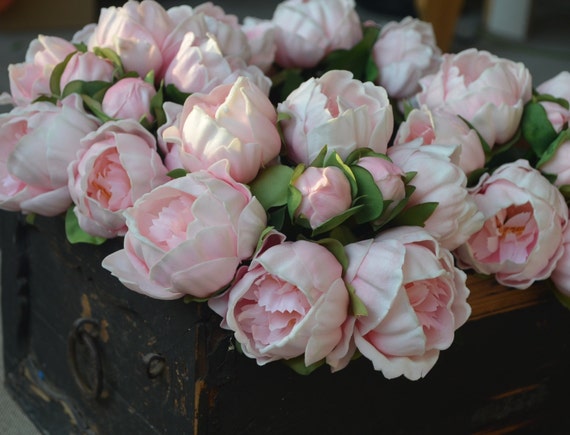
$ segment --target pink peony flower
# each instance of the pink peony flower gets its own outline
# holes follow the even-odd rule
[[[215,6],[210,2],[199,5],[194,9],[186,5],[176,6],[166,10],[172,22],[172,28],[162,47],[162,54],[165,61],[165,69],[180,51],[184,40],[189,32],[193,35],[195,47],[202,45],[209,39],[214,39],[223,57],[238,58],[247,63],[251,55],[251,50],[246,36],[239,24],[236,16],[227,14],[219,6]],[[162,77],[163,73],[158,74]]]
[[[570,185],[570,140],[566,140],[559,145],[556,151],[549,160],[542,164],[539,168],[541,172],[548,174],[556,175],[556,179],[554,180],[553,184],[558,187]]]
[[[402,375],[413,381],[425,376],[437,361],[440,351],[448,348],[453,342],[455,330],[465,323],[472,311],[466,300],[469,294],[465,273],[455,267],[452,254],[442,247],[423,229],[416,227],[399,227],[382,233],[375,239],[349,244],[345,248],[349,263],[345,279],[366,307],[368,314],[360,317],[349,316],[344,326],[343,339],[337,348],[329,354],[327,361],[334,371],[342,369],[348,364],[356,349],[365,357],[371,360],[375,369],[381,371],[386,378],[394,378]]]
[[[462,268],[473,268],[479,273],[494,274],[497,281],[504,285],[522,289],[528,288],[534,281],[549,278],[563,252],[563,234],[568,218],[568,208],[561,193],[524,159],[502,165],[492,175],[484,174],[478,185],[471,190],[470,194],[485,217],[484,226],[469,238],[467,242],[456,250],[456,255]]]
[[[170,34],[173,24],[168,14],[158,2],[150,0],[136,1],[130,0],[120,7],[102,8],[97,25],[90,36],[87,44],[90,52],[96,47],[112,49],[119,55],[126,70],[136,72],[143,78],[149,71],[160,72],[164,62],[162,51],[166,38]]]
[[[105,124],[96,131],[89,134],[82,140],[85,150],[68,168],[70,194],[75,205],[74,210],[81,228],[91,235],[109,238],[125,235],[127,228],[123,212],[134,204],[137,199],[154,188],[171,180],[166,174],[167,170],[156,150],[156,139],[137,122],[132,120],[123,120]]]
[[[76,52],[69,60],[61,76],[60,85],[62,91],[69,82],[77,80],[88,82],[91,81],[98,81],[113,82],[114,68],[111,62],[99,57],[91,52],[84,52],[86,53]]]
[[[408,98],[420,91],[419,79],[428,74],[435,73],[441,62],[441,51],[437,46],[434,32],[431,24],[407,16],[400,22],[393,21],[382,26],[380,35],[373,48],[373,58],[379,70],[379,84],[385,88],[390,96],[397,99]]]
[[[168,151],[166,161],[168,169],[184,168],[191,172],[207,168],[221,160],[228,160],[230,174],[235,180],[246,183],[254,179],[261,167],[265,166],[279,154],[281,145],[280,137],[276,126],[277,114],[269,99],[252,83],[247,78],[241,77],[232,85],[221,85],[208,94],[194,94],[187,99],[181,112],[172,125],[161,132]]]
[[[435,202],[439,204],[431,216],[425,221],[425,228],[446,249],[453,250],[462,244],[483,225],[483,216],[478,210],[477,205],[468,193],[466,175],[457,165],[459,148],[452,148],[433,144],[429,146],[422,146],[420,139],[406,144],[397,145],[389,148],[388,155],[404,172],[416,172],[415,177],[410,182],[416,189],[411,196],[406,207],[428,202]]]
[[[342,338],[341,326],[346,319],[349,301],[348,293],[342,278],[342,268],[334,256],[324,247],[308,241],[285,242],[271,246],[254,259],[248,269],[240,271],[238,278],[229,290],[221,296],[209,300],[209,306],[223,318],[221,324],[222,328],[232,330],[246,355],[257,360],[259,366],[279,359],[289,359],[304,355],[304,361],[307,366],[324,359]]]
[[[352,201],[350,184],[342,170],[336,167],[329,167],[323,168],[309,167],[293,182],[293,186],[298,189],[302,196],[301,202],[295,213],[295,217],[301,217],[308,220],[311,228],[315,229],[328,220],[346,211],[351,205]]]
[[[77,50],[75,46],[69,42],[61,38],[40,35],[31,42],[26,53],[25,62],[17,64],[13,64],[8,67],[10,86],[10,90],[14,103],[20,106],[24,106],[30,103],[42,95],[51,95],[50,84],[50,77],[56,65],[64,61],[67,56]]]
[[[426,106],[421,109],[413,109],[409,114],[404,122],[400,124],[394,141],[395,145],[411,142],[418,138],[422,139],[423,145],[435,144],[440,145],[446,145],[454,148],[461,145],[458,166],[468,175],[473,171],[484,167],[486,162],[485,153],[478,134],[456,115],[442,110],[429,110]]]
[[[312,78],[305,82],[290,94],[285,101],[279,103],[277,110],[286,117],[281,122],[285,142],[289,158],[298,163],[310,164],[318,155],[324,146],[328,147],[329,152],[335,151],[344,159],[353,151],[358,148],[368,147],[379,153],[385,153],[393,130],[393,112],[385,90],[368,81],[364,83],[353,78],[349,71],[334,70],[326,73],[319,78]]]
[[[276,63],[285,68],[293,67],[310,68],[315,66],[327,54],[336,49],[348,49],[354,46],[362,37],[360,20],[355,10],[355,0],[286,0],[278,4],[274,12],[272,20],[276,27],[276,42],[277,46]]]
[[[562,98],[570,102],[570,72],[564,70],[552,78],[539,85],[536,90],[541,94],[548,94],[557,98]],[[559,133],[570,120],[570,111],[559,104],[552,102],[541,102],[547,113],[548,118],[556,132]]]
[[[156,188],[139,198],[125,213],[128,230],[124,240],[124,248],[106,257],[101,264],[130,289],[158,299],[177,299],[187,294],[199,298],[207,298],[230,283],[241,261],[251,257],[261,233],[266,225],[266,214],[260,203],[253,197],[246,186],[235,182],[218,168],[212,168],[212,172],[198,171],[170,181]]]
[[[2,141],[0,156],[0,208],[27,213],[34,213],[46,216],[53,216],[63,212],[72,204],[68,188],[67,166],[75,159],[76,154],[82,147],[81,141],[84,136],[98,128],[99,124],[84,112],[81,99],[74,94],[64,100],[64,106],[57,106],[44,102],[34,103],[24,107],[14,109],[9,113],[0,115],[0,137]]]
[[[211,37],[200,39],[196,37],[194,33],[186,33],[178,52],[164,73],[164,80],[167,85],[172,84],[179,90],[186,93],[193,93],[197,92],[208,93],[217,86],[223,84],[233,84],[241,76],[247,77],[259,87],[265,94],[269,94],[271,82],[257,66],[247,65],[246,61],[238,57],[228,57],[223,54],[216,40]]]
[[[269,20],[262,20],[250,17],[245,17],[242,27],[251,48],[251,56],[248,62],[249,64],[258,66],[263,72],[267,73],[272,66],[275,59],[276,50],[275,33],[275,24]]]
[[[462,116],[474,126],[491,148],[496,144],[506,143],[512,138],[519,125],[525,103],[530,100],[532,93],[531,75],[523,64],[500,58],[487,52],[474,49],[468,49],[456,54],[444,54],[442,64],[437,72],[420,79],[422,90],[417,96],[418,103],[432,109],[441,108],[448,112]]]
[[[156,90],[154,86],[137,77],[128,77],[120,80],[111,86],[106,92],[102,101],[102,109],[108,116],[118,119],[131,119],[139,121],[143,118],[153,121],[154,117],[150,112],[151,100],[156,94]]]

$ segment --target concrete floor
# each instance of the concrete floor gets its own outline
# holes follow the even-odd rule
[[[531,71],[535,86],[564,70],[570,71],[570,27],[568,23],[570,19],[570,3],[556,0],[542,0],[539,7],[535,7],[531,18],[528,36],[525,41],[509,41],[487,34],[482,28],[482,17],[479,2],[469,2],[459,22],[452,52],[456,52],[468,47],[475,47],[488,50],[500,56],[524,63]],[[33,435],[39,433],[9,396],[4,388],[4,368],[2,354],[2,336],[0,333],[0,435]],[[43,29],[34,32],[3,32],[0,28],[0,93],[8,90],[6,67],[11,63],[22,62],[28,42]],[[234,13],[241,17],[248,16],[255,16],[268,19],[278,1],[242,0],[238,2],[227,0],[220,0],[214,2],[221,6],[229,13]],[[370,18],[382,23],[392,18],[359,8],[361,19]],[[44,33],[68,37],[73,33],[68,30],[51,31]],[[161,2],[166,6],[178,4],[183,0]],[[0,112],[10,109],[0,106]]]

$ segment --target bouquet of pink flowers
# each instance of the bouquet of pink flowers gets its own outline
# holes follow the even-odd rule
[[[441,54],[429,24],[410,18],[380,26],[359,20],[353,0],[285,0],[276,7],[271,21],[247,17],[242,23],[212,3],[166,9],[153,0],[129,1],[122,6],[102,9],[98,22],[82,29],[70,40],[42,35],[30,43],[24,62],[9,66],[10,90],[0,100],[15,107],[0,117],[0,209],[47,216],[64,215],[69,242],[102,243],[108,238],[124,237],[124,248],[108,256],[102,264],[128,288],[153,298],[205,302],[221,317],[221,327],[232,332],[243,353],[261,365],[281,359],[303,374],[325,363],[336,372],[361,355],[388,378],[402,376],[414,380],[425,376],[471,314],[465,270],[492,275],[503,285],[526,290],[536,281],[551,278],[563,303],[570,297],[570,257],[567,201],[570,190],[570,109],[570,73],[564,72],[535,88],[526,66],[473,48],[456,54]]]

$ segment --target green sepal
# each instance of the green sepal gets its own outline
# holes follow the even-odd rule
[[[256,178],[250,184],[250,188],[253,195],[257,198],[267,212],[271,207],[277,207],[287,204],[289,192],[289,186],[294,170],[288,166],[282,165],[276,165],[268,167],[260,172]]]
[[[65,59],[54,67],[50,76],[50,82],[49,80],[50,90],[51,94],[59,98],[61,94],[61,78],[64,72],[66,67],[70,60],[77,52],[73,52],[68,54]]]
[[[563,186],[559,186],[559,190],[564,197],[566,201],[566,202],[570,202],[570,185],[561,185]]]
[[[97,100],[85,94],[81,94],[81,97],[84,103],[93,114],[100,120],[104,123],[115,119],[109,116],[103,111],[101,103]]]
[[[404,184],[408,185],[415,177],[417,175],[417,171],[408,171],[410,172],[406,172],[404,176]]]
[[[355,317],[363,317],[368,315],[368,311],[364,303],[358,296],[355,289],[351,284],[345,283],[349,294],[350,302],[352,313]]]
[[[178,90],[174,84],[168,84],[164,89],[164,96],[166,101],[171,101],[181,105],[183,105],[186,100],[191,94]]]
[[[291,175],[290,182],[288,188],[288,192],[287,205],[291,221],[293,221],[295,213],[302,201],[302,194],[294,185],[295,182],[304,171],[306,167],[304,164],[299,164],[293,171]]]
[[[118,78],[124,77],[126,72],[123,65],[122,61],[119,55],[115,51],[110,48],[95,47],[93,50],[94,54],[104,59],[108,60],[113,64],[114,68],[114,75]]]
[[[188,172],[186,169],[182,168],[178,168],[168,172],[166,175],[173,179],[185,177],[188,173]]]
[[[532,149],[539,159],[543,156],[548,147],[556,137],[557,134],[548,118],[546,111],[540,103],[532,101],[525,105],[521,123],[522,134],[526,141],[530,144]]]
[[[56,105],[58,104],[58,98],[53,96],[43,95],[41,95],[34,100],[33,99],[33,103],[40,102],[45,102],[50,103]]]
[[[65,227],[66,235],[68,240],[71,244],[84,243],[96,245],[100,245],[104,243],[107,239],[106,238],[93,236],[87,233],[82,229],[80,227],[76,216],[73,211],[74,205],[67,210],[65,218]]]
[[[488,168],[484,167],[484,168],[475,169],[468,175],[467,180],[467,186],[470,187],[477,185],[481,177],[484,173],[488,172]]]
[[[340,225],[348,219],[357,214],[359,210],[364,206],[358,205],[350,208],[344,211],[344,212],[329,219],[317,227],[312,230],[312,236],[315,236],[326,233],[332,230]]]
[[[321,168],[325,167],[325,159],[327,155],[328,151],[328,145],[324,145],[321,149],[316,157],[311,162],[309,166]]]
[[[267,224],[271,226],[275,227],[275,229],[279,231],[283,229],[287,215],[288,215],[286,206],[281,206],[283,207],[278,207],[273,209],[268,213],[268,217]]]
[[[358,148],[351,152],[348,156],[344,161],[347,165],[352,166],[362,158],[367,157],[373,157],[382,158],[388,161],[393,162],[386,154],[379,153],[371,149],[372,148],[363,147],[362,148]]]
[[[349,261],[343,245],[338,239],[328,237],[317,241],[318,244],[326,248],[337,260],[341,264],[342,268],[343,274],[347,271]]]
[[[102,81],[89,81],[89,82],[78,80],[74,80],[66,84],[61,94],[61,99],[73,94],[87,95],[98,102],[102,101],[105,93],[109,88],[112,84],[108,82]]]
[[[426,221],[433,213],[436,209],[439,203],[437,202],[427,202],[414,205],[402,211],[394,220],[398,226],[416,226],[423,227]]]
[[[415,190],[415,186],[406,184],[405,189],[405,197],[391,210],[389,210],[389,206],[391,201],[384,201],[384,212],[378,219],[373,222],[373,227],[374,231],[377,231],[394,219],[402,212],[409,201],[410,197]]]
[[[183,297],[183,301],[185,304],[196,303],[202,303],[206,302],[210,299],[222,294],[223,293],[232,285],[228,284],[207,297],[201,298],[193,296],[189,294],[187,294]]]
[[[338,241],[345,246],[351,243],[359,242],[359,238],[356,237],[349,226],[340,225],[331,230],[329,235],[331,239],[332,238]]]
[[[352,172],[354,175],[357,187],[357,197],[355,203],[363,207],[355,215],[355,219],[358,224],[372,221],[378,218],[382,214],[384,207],[384,201],[383,196],[380,190],[369,171],[359,166],[356,165],[351,167]]]
[[[537,102],[549,102],[557,104],[561,106],[567,110],[570,110],[570,101],[567,100],[563,98],[558,98],[550,94],[536,94],[533,99]]]
[[[352,72],[356,80],[367,81],[371,77],[378,74],[378,68],[374,70],[371,64],[372,52],[374,45],[378,38],[380,31],[379,27],[371,26],[367,26],[363,28],[363,36],[361,40],[350,49],[341,49],[335,50],[328,54],[319,64],[319,70],[327,71],[334,70],[347,70]]]
[[[288,68],[280,71],[272,76],[272,85],[270,93],[270,100],[276,103],[284,101],[289,95],[293,91],[299,87],[305,80],[302,70],[297,68]]]
[[[548,146],[544,151],[540,157],[539,161],[537,162],[536,167],[539,168],[553,158],[557,151],[560,146],[564,143],[570,140],[570,130],[562,130]]]
[[[165,112],[163,108],[164,98],[164,86],[162,82],[160,86],[157,90],[156,94],[151,98],[150,103],[150,110],[153,115],[154,113],[155,121],[156,125],[160,126],[166,123],[166,116]]]
[[[73,44],[77,51],[81,53],[85,53],[89,50],[88,49],[87,45],[83,42],[78,42],[80,43],[75,43]]]
[[[36,214],[34,213],[30,213],[26,215],[25,216],[25,223],[29,225],[34,225],[36,217]]]
[[[297,373],[301,375],[308,375],[310,374],[324,364],[324,360],[321,360],[307,367],[304,362],[304,356],[302,355],[295,358],[280,360],[285,364]]]

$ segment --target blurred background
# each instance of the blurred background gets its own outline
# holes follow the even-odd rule
[[[381,24],[411,15],[432,23],[440,46],[444,52],[457,52],[469,47],[474,47],[487,50],[499,56],[522,62],[530,69],[535,86],[552,77],[561,71],[570,70],[570,2],[556,0],[418,0],[357,0],[359,14],[362,20],[373,20]],[[9,91],[7,68],[8,64],[23,62],[28,43],[39,34],[55,35],[68,38],[86,24],[96,21],[101,7],[121,6],[125,1],[96,0],[0,0],[0,93]],[[0,435],[34,435],[38,432],[12,400],[4,388],[4,370],[2,352],[2,336],[0,333]],[[216,0],[215,4],[240,17],[251,16],[270,19],[279,0]],[[162,0],[161,4],[166,8],[184,3],[195,6],[202,1]],[[5,106],[0,106],[0,112],[10,110]]]

